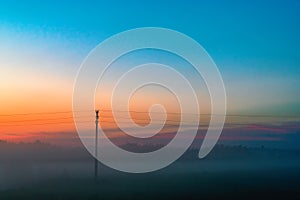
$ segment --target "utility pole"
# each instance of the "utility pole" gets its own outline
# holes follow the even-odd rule
[[[98,176],[98,159],[97,161],[98,155],[98,130],[99,114],[99,110],[95,110],[96,116],[95,124],[96,126],[96,130],[95,145],[95,173],[94,171],[95,175],[94,173],[95,176],[95,180],[97,180]]]

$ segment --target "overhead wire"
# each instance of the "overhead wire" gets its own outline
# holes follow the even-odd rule
[[[38,125],[61,124],[71,124],[75,122],[73,121],[62,122],[59,120],[74,119],[74,117],[58,117],[54,118],[39,118],[33,119],[11,120],[0,121],[0,126],[23,126]],[[94,112],[94,110],[76,110],[74,111],[61,111],[49,112],[27,113],[16,113],[0,115],[0,117],[15,116],[33,116],[37,117],[40,115],[45,115],[52,116],[56,114],[81,113]],[[163,120],[159,119],[154,120],[149,118],[145,119],[141,117],[131,117],[118,116],[118,118],[128,120],[139,121],[147,121],[143,124],[146,124],[164,121],[165,123],[161,125],[167,124],[176,123],[192,123],[190,122],[178,120],[170,119]],[[225,117],[238,117],[261,118],[300,118],[300,116],[296,115],[268,115],[264,114],[260,115],[240,114],[229,114]],[[128,111],[122,110],[110,110],[100,109],[100,119],[106,119],[99,122],[108,123],[114,123],[116,122],[107,120],[115,118],[113,115],[109,116],[101,116],[101,112],[105,114],[107,112],[112,112],[123,113],[125,112],[141,114],[149,114],[149,112],[132,110]],[[203,116],[201,115],[207,116],[211,116],[211,114],[182,113],[168,112],[167,113],[157,112],[150,112],[155,114],[174,115],[180,115]],[[76,119],[81,118],[91,118],[95,115],[88,115],[86,116],[76,116]],[[29,122],[50,121],[53,120],[57,120],[57,122],[30,123],[26,123]],[[86,123],[92,121],[78,121],[77,119],[76,123]],[[117,122],[124,123],[132,123],[129,121],[125,122],[119,121]],[[25,123],[23,124],[15,124],[17,123]],[[144,122],[137,122],[142,123]]]

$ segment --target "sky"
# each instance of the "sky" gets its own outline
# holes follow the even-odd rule
[[[1,1],[0,6],[0,115],[2,139],[24,139],[33,137],[37,139],[36,132],[67,132],[73,130],[72,113],[61,113],[54,115],[11,115],[17,113],[28,113],[63,112],[72,110],[72,95],[74,81],[78,70],[83,60],[93,48],[105,39],[115,34],[129,29],[141,27],[162,27],[179,31],[193,38],[203,46],[217,65],[223,78],[226,89],[228,104],[227,110],[228,114],[247,115],[277,115],[282,116],[289,115],[300,115],[300,81],[299,77],[300,71],[300,17],[299,13],[300,1],[159,1],[49,1]],[[122,66],[138,62],[141,57],[143,62],[151,60],[164,61],[175,65],[181,62],[167,53],[161,52],[144,51],[133,54],[115,66],[116,72]],[[59,116],[67,124],[49,124],[59,121],[52,118]],[[280,120],[267,119],[277,126]],[[257,123],[252,119],[242,119],[249,123]],[[139,101],[146,99],[145,95],[140,95]],[[29,125],[33,123],[49,123],[42,125]],[[22,122],[26,116],[27,122]],[[231,122],[237,119],[230,119]]]

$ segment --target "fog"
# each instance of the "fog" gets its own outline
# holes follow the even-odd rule
[[[217,145],[208,157],[201,160],[197,157],[198,149],[190,149],[177,161],[164,169],[154,172],[143,174],[128,174],[111,169],[99,163],[99,174],[98,181],[94,182],[94,160],[83,147],[62,147],[38,142],[32,143],[12,143],[0,142],[0,196],[12,199],[18,199],[22,195],[30,199],[35,199],[42,190],[41,197],[48,196],[53,193],[68,197],[70,191],[77,197],[93,196],[109,198],[114,198],[122,194],[122,198],[130,198],[133,194],[145,195],[150,191],[154,193],[164,193],[168,195],[180,195],[196,193],[197,188],[205,189],[205,196],[213,195],[213,190],[223,191],[225,186],[226,192],[233,191],[233,185],[238,185],[240,189],[234,191],[241,195],[245,194],[244,190],[251,184],[253,190],[260,190],[271,184],[275,184],[274,188],[279,188],[295,192],[300,188],[299,178],[300,174],[300,150],[290,150],[258,148],[251,148],[243,146],[231,146]],[[144,151],[154,147],[134,144],[126,144],[126,148]],[[218,192],[221,196],[224,192]],[[174,191],[173,187],[179,189]],[[82,189],[73,189],[78,187]],[[186,189],[181,191],[182,187]],[[278,180],[286,180],[284,182]]]

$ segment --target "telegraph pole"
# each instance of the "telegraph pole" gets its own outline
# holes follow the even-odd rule
[[[98,176],[98,159],[97,161],[98,155],[98,130],[99,114],[99,110],[95,110],[96,116],[95,124],[96,126],[96,130],[95,135],[96,133],[95,142],[95,170],[94,174],[95,172],[94,176],[95,174],[95,180],[97,180]]]

